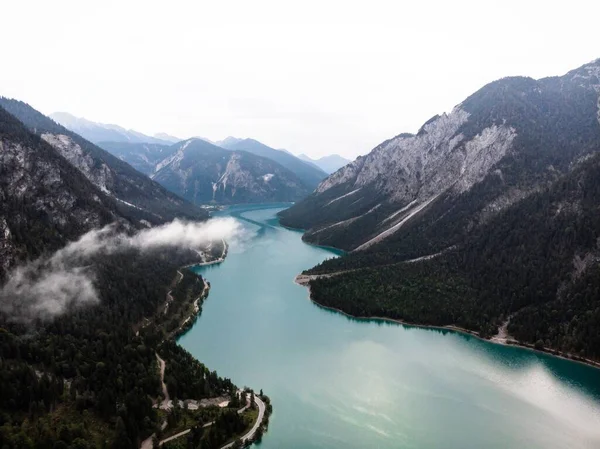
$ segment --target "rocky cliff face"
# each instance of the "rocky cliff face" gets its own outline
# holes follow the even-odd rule
[[[574,161],[595,149],[600,137],[599,111],[600,61],[596,61],[558,78],[548,78],[537,81],[527,78],[506,78],[487,85],[460,104],[450,113],[434,117],[426,123],[416,135],[402,134],[383,143],[366,155],[345,166],[324,180],[310,197],[281,214],[283,224],[310,229],[304,237],[311,241],[352,249],[364,249],[389,238],[403,239],[405,228],[429,229],[428,243],[423,248],[442,250],[444,245],[452,245],[457,238],[494,214],[542,187],[569,169]],[[440,239],[435,226],[447,227],[450,217],[453,221],[453,236],[447,235]]]
[[[118,213],[115,203],[45,142],[27,131],[25,127],[0,107],[0,277],[18,260],[28,256],[35,256],[47,249],[55,249],[86,231],[116,221],[128,221]]]
[[[293,173],[272,160],[242,151],[231,151],[223,149],[200,139],[190,139],[178,144],[170,156],[156,165],[156,173],[151,177],[170,190],[190,201],[198,204],[215,202],[227,204],[236,203],[281,201],[296,201],[309,193],[302,181]]]
[[[205,211],[176,196],[126,163],[74,133],[59,125],[26,104],[15,100],[0,98],[0,105],[22,122],[28,128],[49,144],[63,157],[101,191],[114,199],[120,211],[126,215],[153,224],[169,221],[176,217],[191,219],[205,219],[208,215]]]
[[[322,169],[315,165],[306,162],[286,151],[272,148],[254,139],[239,139],[231,136],[216,143],[221,147],[233,151],[242,151],[253,154],[257,156],[270,159],[295,174],[308,190],[312,191],[327,175]]]
[[[105,193],[110,194],[108,186],[113,187],[115,181],[113,174],[107,164],[101,161],[98,167],[91,155],[83,151],[81,147],[68,136],[63,134],[42,133],[41,137],[58,151],[65,159],[82,172],[87,179],[99,188]]]

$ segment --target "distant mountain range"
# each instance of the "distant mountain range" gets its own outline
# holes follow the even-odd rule
[[[221,203],[226,204],[247,202],[296,201],[308,195],[326,175],[322,170],[299,159],[286,151],[274,149],[252,139],[239,139],[230,137],[216,144],[202,138],[196,138],[185,140],[174,145],[143,143],[115,142],[99,142],[100,146],[155,180],[173,192],[197,204],[210,203]]]
[[[152,178],[171,191],[196,204],[215,203],[223,204],[265,202],[296,201],[308,195],[311,190],[295,173],[269,158],[256,155],[248,151],[227,150],[200,139],[189,139],[162,150],[168,156],[156,165]]]
[[[86,119],[77,117],[65,112],[56,112],[49,115],[53,120],[68,129],[78,134],[93,143],[106,142],[152,143],[165,144],[173,143],[181,140],[164,133],[157,134],[153,137],[133,130],[129,130],[117,125],[97,123]]]
[[[330,155],[317,159],[313,159],[308,156],[304,154],[300,154],[298,158],[313,165],[322,170],[328,174],[330,174],[336,171],[351,162],[350,160],[346,159],[341,156],[336,154]]]
[[[181,147],[172,145],[181,141],[176,137],[163,133],[157,134],[153,137],[115,125],[96,123],[61,111],[50,115],[54,121],[94,143],[146,175],[153,176],[165,165],[164,161]],[[269,159],[277,164],[271,171],[279,173],[286,179],[282,183],[272,182],[268,185],[272,188],[283,188],[284,192],[280,194],[267,189],[259,189],[262,194],[257,191],[251,196],[253,201],[270,201],[269,198],[280,198],[275,201],[296,200],[311,192],[329,174],[315,164],[304,161],[284,150],[277,150],[253,139],[242,139],[230,137],[216,143],[199,136],[197,139],[229,151],[241,151]],[[220,195],[212,196],[197,192],[193,197],[196,204],[203,201],[218,202],[242,201],[243,195],[233,195],[235,199]],[[187,190],[185,186],[176,187],[172,180],[167,182],[164,174],[155,178],[160,182],[165,182],[168,188],[179,194]],[[210,166],[213,160],[207,161],[206,173],[218,174],[220,169]],[[194,152],[196,170],[202,163],[202,158],[206,155]],[[243,159],[245,168],[249,168],[250,161],[246,155]],[[217,178],[202,180],[200,182],[217,182],[222,173]],[[297,179],[290,178],[290,174],[280,169],[288,169]],[[255,167],[249,171],[256,174],[262,170]],[[299,182],[298,187],[287,188]],[[256,166],[266,167],[265,162]],[[187,156],[185,160],[189,165],[190,160]]]
[[[318,167],[304,161],[284,150],[278,150],[270,147],[256,140],[248,138],[244,139],[240,139],[233,137],[229,137],[221,141],[216,142],[217,145],[229,150],[245,151],[260,156],[268,158],[280,164],[284,167],[294,172],[311,191],[327,176],[327,173]]]
[[[180,141],[183,140],[183,139],[170,135],[166,133],[155,133],[153,137],[160,140],[168,142],[175,143]]]

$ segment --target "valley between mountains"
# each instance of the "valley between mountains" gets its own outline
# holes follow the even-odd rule
[[[600,362],[600,59],[558,76],[544,78],[508,77],[487,84],[449,111],[428,119],[416,133],[397,134],[351,162],[335,154],[316,159],[273,148],[249,137],[212,141],[199,137],[181,139],[164,133],[149,135],[60,113],[48,117],[22,101],[0,97],[0,447],[5,448],[129,449],[163,443],[164,448],[236,448],[260,439],[269,426],[271,390],[277,411],[264,447],[316,447],[323,440],[331,447],[396,447],[397,439],[434,448],[446,436],[464,448],[464,434],[456,435],[452,411],[461,403],[469,422],[482,418],[481,432],[473,432],[472,441],[489,444],[501,437],[536,447],[562,447],[570,440],[591,448],[600,440],[595,431],[598,392],[596,370],[517,348],[496,348],[472,337],[524,346],[597,366]],[[471,386],[489,400],[485,408],[469,394]],[[302,270],[296,281],[308,286],[314,305],[291,279]],[[562,420],[554,405],[570,409],[576,418]],[[439,423],[417,420],[421,403],[423,416],[441,415]],[[408,323],[440,330],[427,333],[396,324]],[[533,433],[512,418],[522,415]],[[204,302],[212,315],[202,317]],[[425,422],[440,430],[432,435]],[[452,329],[468,334],[447,336]],[[535,389],[543,384],[548,397]],[[393,382],[401,371],[401,385]]]

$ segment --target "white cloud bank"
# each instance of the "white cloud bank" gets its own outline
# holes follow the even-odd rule
[[[197,249],[213,241],[224,239],[229,241],[241,236],[242,226],[234,218],[218,218],[202,223],[175,221],[161,226],[141,231],[131,236],[117,232],[113,224],[98,230],[93,230],[49,256],[45,256],[22,266],[17,267],[9,273],[7,283],[0,289],[0,311],[6,314],[11,320],[19,322],[29,322],[35,319],[50,319],[65,312],[68,307],[99,302],[98,293],[94,285],[94,269],[89,265],[89,258],[96,255],[108,255],[132,249],[145,251],[166,247],[173,247]]]

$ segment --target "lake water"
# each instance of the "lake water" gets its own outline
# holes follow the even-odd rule
[[[524,349],[497,345],[460,333],[411,327],[386,322],[357,320],[321,308],[308,300],[308,290],[293,283],[294,275],[336,254],[329,250],[308,245],[301,241],[301,233],[279,227],[275,214],[284,205],[233,207],[219,214],[236,216],[252,236],[233,245],[224,264],[196,268],[211,284],[211,291],[196,324],[179,342],[207,366],[241,386],[263,389],[272,399],[275,410],[260,449],[309,448],[600,448],[600,370]]]

